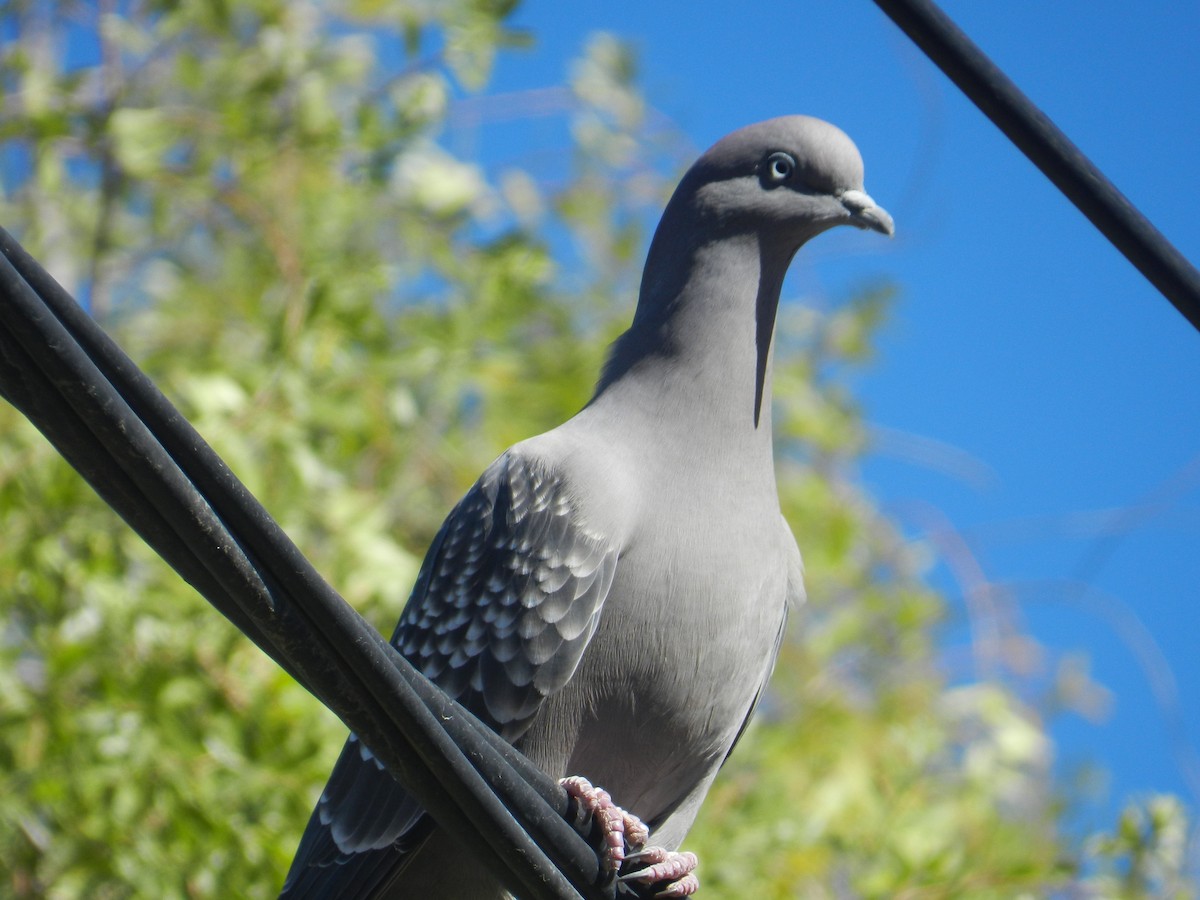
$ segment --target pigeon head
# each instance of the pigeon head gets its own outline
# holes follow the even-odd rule
[[[716,361],[749,351],[747,375],[753,374],[753,425],[757,430],[769,386],[769,363],[778,303],[784,277],[795,253],[806,241],[839,224],[893,235],[893,218],[863,190],[863,162],[855,145],[843,131],[819,119],[798,115],[776,118],[742,128],[719,140],[689,168],[670,200],[650,246],[633,324],[613,349],[598,388],[598,393],[649,359],[671,360],[666,373],[683,371],[686,357],[690,372],[718,372]],[[741,390],[729,379],[728,391]],[[716,403],[717,388],[708,395]]]
[[[710,236],[752,230],[760,233],[785,252],[793,252],[805,241],[830,228],[845,224],[890,235],[895,231],[891,217],[863,191],[863,162],[855,145],[845,133],[827,122],[807,116],[786,116],[747,126],[721,139],[696,162],[681,183],[675,198],[708,226]]]

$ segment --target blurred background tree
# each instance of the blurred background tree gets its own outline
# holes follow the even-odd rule
[[[445,145],[456,112],[480,101],[492,60],[533,40],[506,25],[512,0],[285,2],[281,0],[101,0],[91,3],[10,0],[0,11],[0,217],[159,382],[342,593],[384,632],[391,630],[433,530],[478,473],[505,445],[558,423],[585,402],[607,346],[631,316],[647,232],[690,152],[680,137],[647,116],[629,47],[601,34],[583,51],[567,85],[528,101],[554,107],[570,123],[570,154],[553,169],[515,164],[492,173]],[[795,617],[768,702],[714,790],[688,845],[701,854],[706,897],[1195,897],[1185,874],[1186,815],[1173,797],[1133,804],[1108,833],[1081,838],[1068,830],[1072,792],[1053,780],[1045,718],[1092,689],[1077,668],[1055,696],[1035,702],[1003,659],[978,680],[950,682],[937,643],[947,604],[921,584],[926,549],[906,544],[850,477],[866,438],[843,374],[869,362],[872,335],[886,314],[891,291],[882,287],[816,309],[787,304],[780,323],[776,389],[780,495],[808,563],[810,604]],[[0,893],[17,897],[224,897],[273,895],[345,733],[343,727],[176,578],[88,489],[16,412],[0,409]]]

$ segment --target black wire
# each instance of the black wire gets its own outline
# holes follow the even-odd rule
[[[224,521],[255,552],[265,557],[257,566],[270,569],[301,594],[322,593],[328,606],[340,607],[343,603],[280,527],[201,436],[111,338],[79,307],[67,293],[4,229],[0,227],[0,249],[95,365],[98,373],[116,387],[134,415],[188,475],[200,492],[211,498],[223,521],[209,525],[224,528]],[[466,710],[447,702],[444,695],[391,648],[398,669],[409,678],[426,705],[442,716],[458,715],[447,727],[462,738],[463,750],[480,752],[477,742],[481,738],[512,765],[525,781],[536,781],[544,800],[565,815],[564,795],[544,773]],[[144,503],[117,501],[135,517],[146,513],[149,521],[132,523],[139,532],[161,542],[170,538],[163,519]],[[262,635],[252,620],[241,614],[237,604],[224,603],[218,608],[251,636]],[[173,567],[189,567],[188,583],[204,578],[194,566],[194,556],[205,548],[188,547],[186,552],[175,553]],[[122,484],[121,472],[108,467],[88,478],[104,487]],[[109,461],[107,454],[73,453],[76,469]],[[54,394],[48,392],[22,405],[49,412],[54,406]],[[26,356],[26,364],[13,372],[15,384],[39,371]],[[84,438],[63,436],[68,449],[89,443]],[[143,469],[140,456],[136,468]]]
[[[523,896],[553,900],[580,896],[562,872],[591,897],[611,897],[613,885],[600,875],[595,852],[564,819],[569,804],[557,784],[430,684],[326,584],[268,514],[155,386],[12,237],[0,228],[0,302],[0,391],[28,416],[123,517],[194,586],[259,645],[347,722],[439,821],[465,841]]]
[[[309,600],[298,605],[334,619],[306,627],[317,634],[337,636],[345,628],[354,633],[342,643],[343,653],[352,663],[359,660],[362,643],[372,640],[391,661],[405,680],[492,784],[501,784],[504,797],[541,836],[559,867],[590,884],[599,876],[594,852],[564,820],[569,811],[565,794],[554,781],[463,708],[449,701],[336,594],[267,512],[184,417],[111,339],[12,237],[0,227],[0,249],[96,365],[98,374],[118,387],[132,414],[142,421],[224,520],[212,527],[228,527],[258,560],[256,567],[271,574],[294,597]],[[284,631],[274,642],[289,641],[297,634],[311,638],[302,624],[299,632]],[[242,617],[233,621],[254,639],[254,625]],[[229,617],[238,607],[213,601]],[[369,747],[373,741],[369,732],[359,732]],[[270,654],[272,648],[256,640]],[[275,657],[287,669],[287,660]]]
[[[5,259],[0,265],[0,287],[8,302],[2,328],[24,349],[54,391],[58,391],[66,409],[75,412],[91,434],[86,445],[72,449],[74,457],[107,453],[117,472],[133,485],[132,495],[161,514],[168,530],[176,532],[219,584],[221,608],[227,608],[230,596],[255,621],[284,611],[220,523],[160,447],[156,447],[141,423],[127,409],[112,385],[103,378],[54,317],[39,307],[39,300]],[[432,786],[444,784],[444,778],[431,778],[429,773],[404,760],[398,768],[407,783],[414,783],[418,795]],[[298,639],[289,641],[294,669],[304,673],[309,668],[299,659],[312,653],[313,647],[303,630],[294,628],[287,631]],[[373,749],[387,758],[394,755],[391,741],[373,744]],[[355,709],[348,718],[355,729],[363,728],[361,709]],[[430,794],[429,807],[441,814],[444,801]],[[23,410],[36,420],[42,410]],[[153,546],[159,535],[149,534]],[[269,640],[266,649],[278,649]],[[39,346],[52,352],[38,353]]]
[[[961,89],[1106,237],[1199,331],[1200,327],[1200,272],[1142,215],[1039,108],[930,0],[873,0],[954,83]]]

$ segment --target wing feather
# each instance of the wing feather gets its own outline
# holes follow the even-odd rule
[[[613,541],[586,529],[574,505],[567,485],[547,466],[510,450],[489,467],[446,519],[428,554],[391,641],[417,668],[511,742],[522,735],[546,699],[569,682],[595,629],[616,568],[618,549]],[[369,887],[389,883],[415,833],[425,834],[422,810],[352,734],[306,829],[281,897],[335,897],[348,885]]]

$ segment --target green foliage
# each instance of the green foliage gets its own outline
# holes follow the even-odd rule
[[[1186,880],[1187,862],[1188,819],[1180,801],[1172,796],[1157,795],[1129,804],[1120,816],[1112,834],[1096,834],[1090,841],[1090,849],[1097,861],[1097,872],[1085,882],[1095,896],[1131,898],[1190,898],[1195,896],[1195,885]]]
[[[431,534],[462,491],[499,449],[570,416],[587,397],[606,348],[632,311],[647,220],[665,197],[676,146],[647,129],[632,53],[614,37],[595,38],[572,73],[570,178],[555,187],[516,167],[492,177],[437,143],[455,97],[483,86],[495,55],[530,40],[506,23],[512,0],[458,0],[442,3],[160,0],[142,5],[8,4],[9,42],[0,55],[0,147],[7,172],[0,218],[97,315],[195,423],[335,585],[383,630],[391,629]],[[1061,834],[1065,803],[1049,774],[1052,751],[1040,713],[1000,681],[949,684],[939,668],[936,631],[948,610],[921,582],[922,548],[905,545],[846,473],[865,442],[859,415],[836,373],[864,362],[889,298],[874,290],[827,313],[789,307],[781,318],[776,392],[781,500],[807,556],[810,600],[782,653],[773,694],[715,788],[689,845],[702,855],[707,896],[1015,897],[1074,887],[1102,897],[1193,897],[1183,877],[1186,817],[1170,797],[1132,808],[1110,834],[1077,848]],[[20,897],[267,897],[277,887],[345,730],[186,587],[119,522],[12,409],[0,407],[0,725],[0,893]],[[98,46],[66,52],[82,33],[96,35]]]

